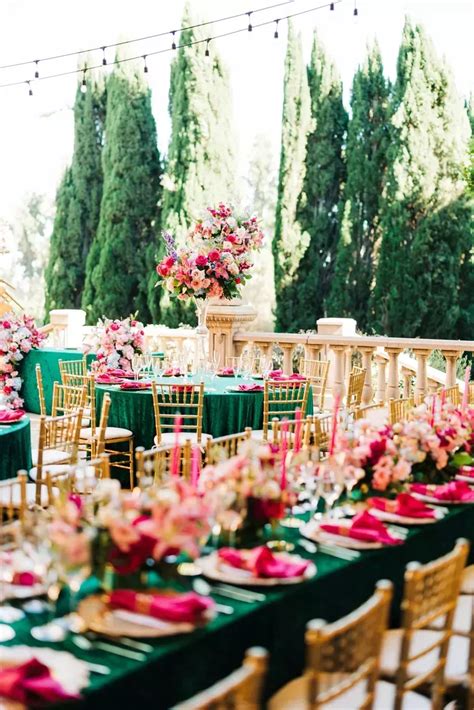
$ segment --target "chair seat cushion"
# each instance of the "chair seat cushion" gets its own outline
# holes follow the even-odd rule
[[[175,443],[176,435],[172,432],[166,432],[161,434],[161,439],[160,443],[155,435],[154,442],[155,446],[166,445]],[[197,432],[181,432],[179,436],[179,442],[181,446],[188,440],[194,444],[198,443],[197,436]],[[202,433],[200,443],[205,444],[208,439],[212,439],[211,435]]]
[[[71,454],[65,451],[54,449],[47,449],[43,451],[43,465],[54,464],[70,461]],[[38,450],[33,448],[32,453],[32,461],[34,466],[36,466],[38,462]]]
[[[47,472],[54,476],[63,472],[66,473],[69,469],[69,464],[54,464],[43,467],[43,480],[45,479]],[[37,481],[37,468],[33,467],[29,472],[29,478],[33,481]]]
[[[306,676],[301,676],[285,686],[272,697],[267,706],[269,710],[309,710],[310,706],[308,702],[308,680]],[[360,682],[337,698],[320,706],[326,710],[355,710],[361,706],[365,698],[366,689],[365,682]],[[395,685],[385,681],[377,681],[376,686],[373,710],[390,710],[394,707],[395,693]],[[431,710],[431,701],[423,696],[413,692],[405,694],[401,710]]]
[[[474,595],[474,565],[470,565],[464,569],[462,577],[461,586],[461,594]]]
[[[0,489],[0,506],[7,506],[11,504],[15,508],[19,508],[21,503],[21,495],[20,484],[14,484],[12,493],[11,488],[6,488]],[[36,502],[36,483],[26,483],[26,501],[28,506]],[[49,502],[49,498],[48,491],[46,486],[41,486],[40,491],[40,504],[43,506],[47,506]],[[57,494],[57,489],[54,490]]]
[[[119,427],[106,427],[105,438],[106,440],[121,439],[127,439],[133,437],[133,432],[127,429]],[[88,427],[80,429],[80,440],[85,441],[92,441],[92,428]],[[96,427],[96,436],[99,430]]]

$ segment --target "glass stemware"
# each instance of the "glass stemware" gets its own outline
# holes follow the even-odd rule
[[[335,472],[329,469],[323,469],[318,476],[318,482],[317,486],[319,494],[324,500],[326,505],[327,516],[330,518],[334,517],[333,506],[338,499],[342,491],[343,487],[337,478]]]
[[[140,372],[142,370],[143,366],[143,359],[142,355],[138,354],[134,354],[132,358],[131,364],[132,366],[132,370],[135,376],[135,380],[138,381]]]
[[[161,378],[163,374],[165,368],[164,367],[164,362],[165,361],[160,358],[153,358],[152,367],[154,376],[157,380]]]

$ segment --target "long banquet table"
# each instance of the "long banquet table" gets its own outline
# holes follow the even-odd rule
[[[4,425],[0,425],[0,480],[16,477],[18,470],[30,470],[32,465],[31,458],[31,445],[30,422],[29,417],[25,416],[22,420],[14,424]]]
[[[234,607],[233,616],[218,616],[206,627],[187,635],[153,641],[154,651],[150,653],[146,662],[140,663],[97,651],[81,652],[68,640],[53,647],[68,651],[91,662],[103,663],[112,670],[109,676],[91,676],[90,685],[84,692],[83,707],[89,710],[117,707],[153,708],[157,710],[168,708],[208,686],[238,667],[247,648],[253,645],[261,645],[270,651],[270,665],[265,692],[267,697],[292,678],[300,674],[304,664],[304,632],[306,623],[314,617],[332,621],[354,609],[372,594],[377,580],[387,578],[395,584],[392,624],[397,623],[403,582],[403,571],[407,563],[414,560],[426,562],[451,550],[456,539],[462,536],[474,543],[474,506],[452,506],[451,511],[442,521],[412,529],[406,542],[400,546],[365,552],[357,559],[350,562],[318,553],[314,555],[302,553],[317,564],[317,576],[303,584],[266,590],[266,601],[251,604],[218,599]],[[33,616],[14,625],[17,635],[9,644],[39,645],[29,636],[29,627],[39,621]],[[297,533],[292,531],[287,536],[296,539]]]

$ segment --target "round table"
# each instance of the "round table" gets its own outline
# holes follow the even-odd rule
[[[32,466],[31,457],[31,446],[30,423],[29,417],[25,416],[20,422],[8,425],[0,425],[0,480],[16,477],[18,470],[30,470]]]
[[[226,377],[215,377],[210,384],[205,385],[203,412],[203,432],[218,437],[242,431],[247,427],[254,429],[262,429],[263,421],[263,391],[251,392],[236,392],[227,388],[237,386],[243,382],[242,378]],[[119,385],[96,385],[98,417],[104,393],[108,391],[112,399],[109,415],[109,426],[124,427],[134,432],[136,446],[142,446],[148,449],[152,447],[155,434],[155,426],[151,390],[133,391],[120,390]],[[171,377],[158,380],[163,383],[178,384],[193,383],[192,379],[181,377]],[[312,412],[311,395],[308,399],[308,414]]]

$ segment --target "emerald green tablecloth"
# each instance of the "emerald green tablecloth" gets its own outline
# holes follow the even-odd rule
[[[31,451],[30,420],[26,415],[20,422],[10,425],[0,425],[0,480],[2,480],[16,476],[18,470],[30,470],[32,465],[31,460]]]
[[[203,412],[203,432],[217,437],[242,431],[248,426],[256,430],[261,429],[263,424],[263,392],[231,392],[228,387],[235,387],[242,383],[242,378],[216,378],[205,389]],[[109,425],[128,428],[135,433],[135,446],[152,447],[155,434],[155,426],[151,391],[121,391],[118,386],[102,386],[97,386],[97,409],[99,413],[105,390],[111,394],[111,404],[109,416]],[[182,378],[162,378],[159,382],[182,384],[189,380]],[[312,414],[312,396],[309,395],[307,413]]]
[[[219,599],[235,609],[233,616],[220,615],[206,627],[186,635],[153,641],[154,650],[143,664],[99,651],[81,652],[69,639],[53,648],[67,650],[88,661],[106,664],[112,671],[110,677],[92,675],[82,706],[88,710],[110,708],[133,708],[161,710],[169,708],[220,679],[240,665],[245,650],[254,645],[260,645],[268,649],[271,657],[265,695],[270,695],[290,679],[300,674],[304,665],[304,632],[306,623],[314,617],[332,621],[347,613],[366,600],[373,592],[377,580],[384,578],[392,580],[396,587],[391,623],[397,623],[403,579],[404,566],[412,560],[426,562],[449,551],[460,535],[474,541],[474,507],[458,505],[443,521],[413,529],[406,543],[396,547],[363,553],[359,559],[349,562],[321,554],[303,555],[314,560],[317,566],[317,577],[303,584],[266,590],[266,601],[250,604]],[[13,625],[18,635],[9,644],[39,645],[29,635],[29,627],[42,619],[31,617]]]

